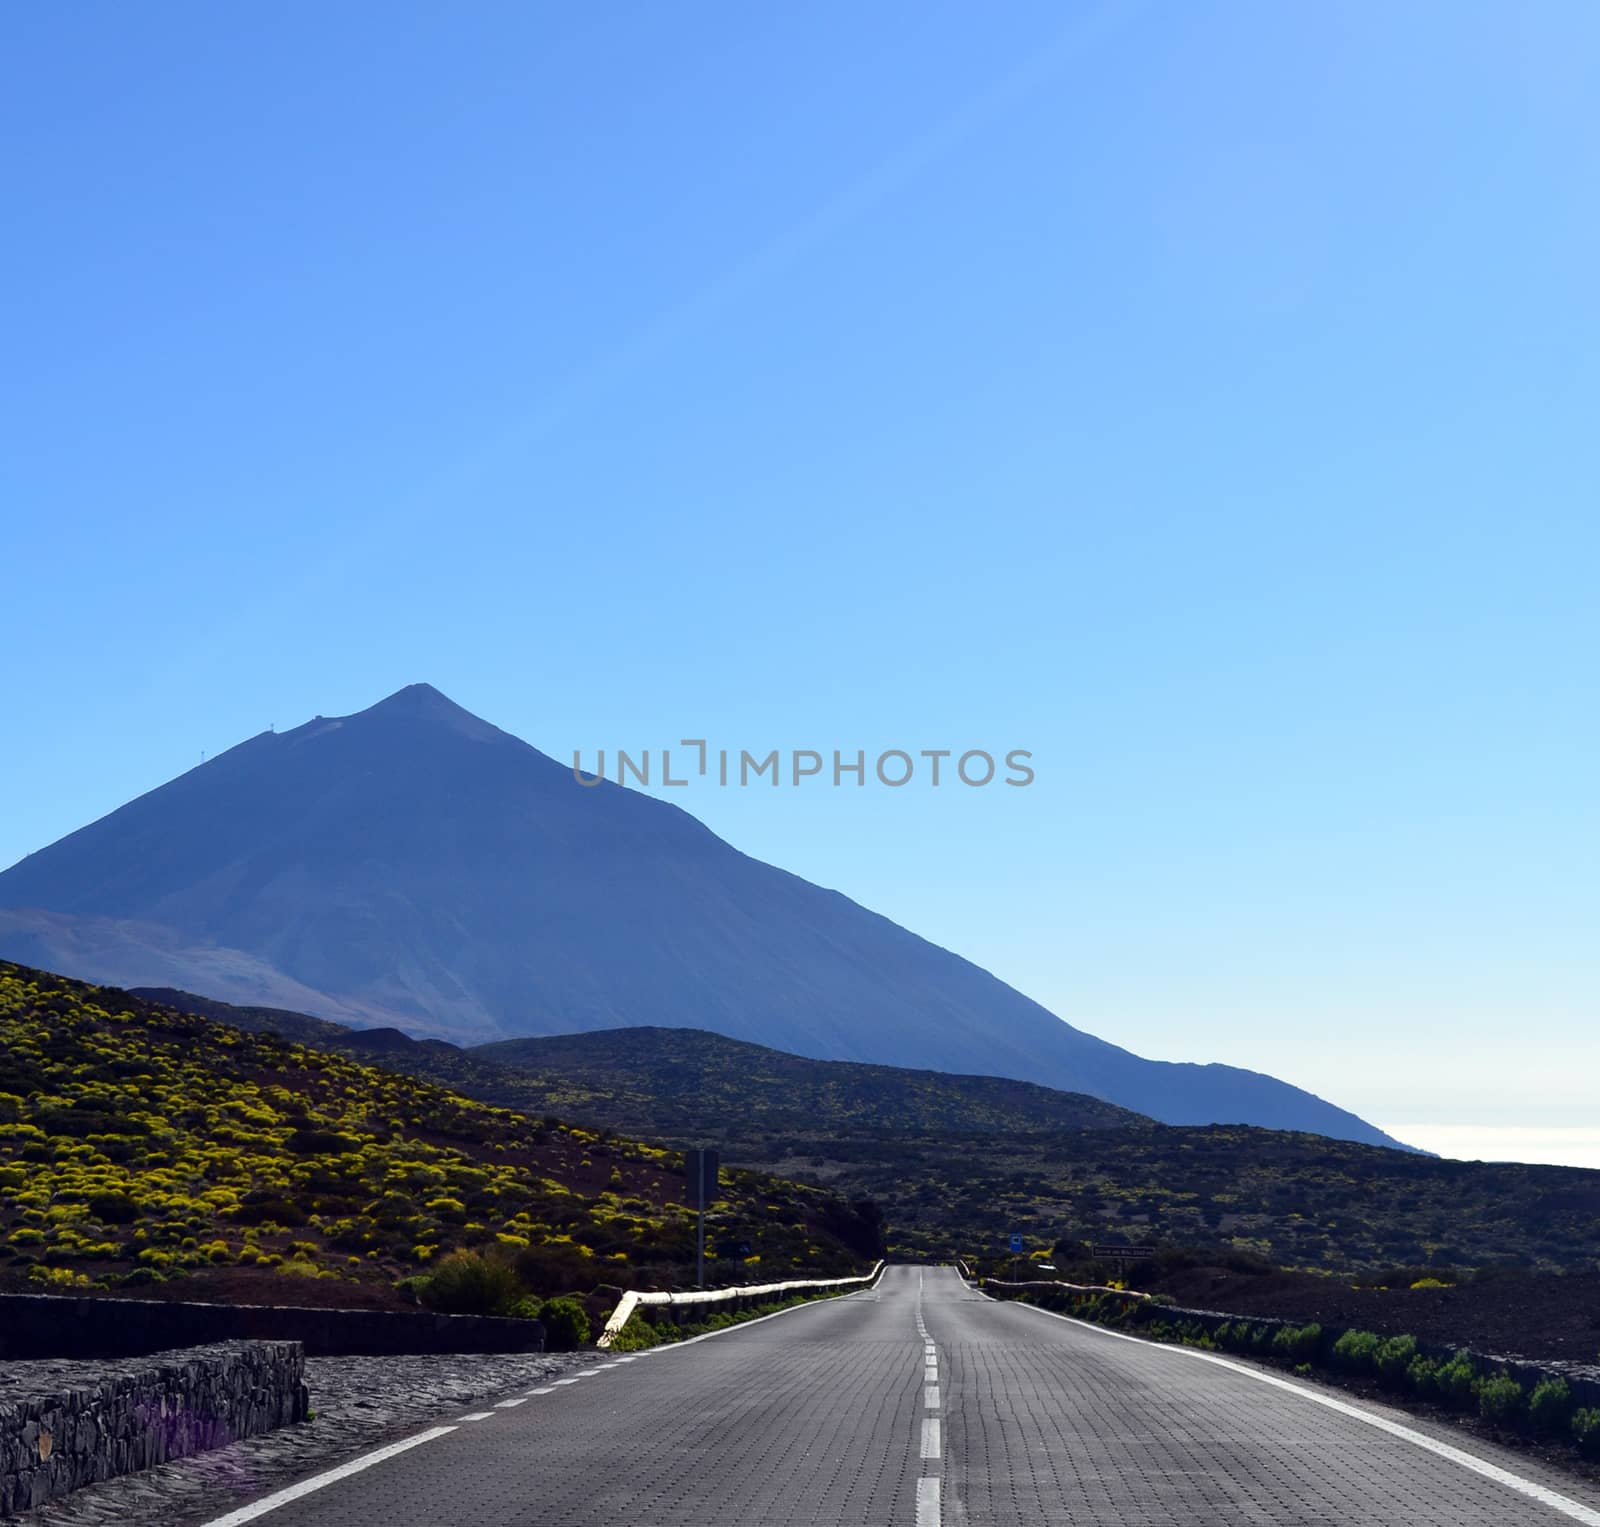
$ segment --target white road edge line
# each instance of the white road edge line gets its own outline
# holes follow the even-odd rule
[[[206,1523],[204,1527],[237,1527],[342,1479],[361,1472],[405,1451],[453,1432],[457,1427],[446,1425],[435,1427],[357,1458],[337,1467],[287,1487]]]
[[[1012,1304],[1107,1337],[1127,1341],[1223,1367],[1335,1411],[1412,1444],[1553,1509],[1588,1527],[1600,1527],[1600,1512],[1469,1453],[1376,1414],[1370,1413],[1333,1397],[1226,1358],[1192,1348],[1151,1341],[1017,1301],[994,1301],[998,1303]]]
[[[530,1397],[527,1395],[523,1395],[496,1402],[495,1409],[507,1409],[514,1408],[523,1404]]]
[[[475,1422],[492,1418],[492,1410],[464,1415],[458,1419],[463,1422]]]
[[[832,1297],[812,1300],[716,1330],[674,1342],[666,1343],[633,1355],[641,1357],[665,1355],[701,1342],[731,1335],[762,1323],[809,1310],[834,1306],[863,1295],[875,1293],[871,1288]]]
[[[201,1527],[237,1527],[281,1506],[345,1477],[362,1471],[410,1448],[457,1430],[454,1424],[434,1428],[376,1451],[322,1474],[300,1482],[226,1515],[204,1523]],[[838,1304],[870,1289],[826,1299],[812,1300],[718,1330],[630,1355],[635,1358],[662,1354],[700,1342],[735,1333],[751,1326],[806,1310]],[[558,1385],[574,1380],[558,1380],[552,1385],[532,1393],[549,1393]]]
[[[922,1421],[920,1457],[925,1460],[938,1460],[941,1455],[941,1426],[938,1417],[927,1417]]]
[[[916,1527],[941,1527],[941,1480],[937,1477],[924,1477],[917,1480]]]

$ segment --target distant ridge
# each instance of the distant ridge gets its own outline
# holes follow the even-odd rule
[[[241,1007],[179,990],[141,987],[131,996],[240,1027],[350,1054],[447,1084],[468,1095],[538,1115],[562,1108],[578,1122],[653,1135],[706,1137],[738,1119],[759,1119],[764,1129],[948,1136],[1112,1128],[1149,1124],[1148,1118],[1091,1096],[1013,1080],[855,1062],[808,1059],[706,1031],[641,1027],[503,1041],[464,1049],[436,1039],[415,1039],[394,1028],[353,1029],[305,1014],[268,1008]]]
[[[1236,1067],[1150,1061],[1073,1028],[983,970],[838,894],[740,854],[680,808],[608,783],[580,788],[568,768],[457,706],[429,684],[412,684],[363,712],[254,737],[0,873],[0,955],[118,985],[162,985],[465,1042],[642,1025],[707,1030],[806,1056],[1002,1076],[1096,1096],[1170,1123],[1245,1122],[1394,1146],[1396,1142],[1350,1112],[1276,1079]]]

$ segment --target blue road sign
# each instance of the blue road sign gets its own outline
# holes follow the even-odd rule
[[[1023,1248],[1023,1236],[1019,1233],[1013,1233],[1010,1237],[1010,1250],[1013,1255],[1022,1253]]]

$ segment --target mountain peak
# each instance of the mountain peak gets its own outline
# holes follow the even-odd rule
[[[1150,1062],[1070,1026],[988,973],[841,896],[739,853],[675,804],[615,785],[585,790],[562,764],[466,711],[429,684],[414,683],[365,710],[243,743],[0,873],[0,923],[0,952],[118,985],[159,985],[409,1029],[461,1041],[644,1025],[704,1029],[803,1056],[1006,1076],[1094,1095],[1170,1123],[1241,1122],[1392,1145],[1380,1131],[1315,1096],[1241,1068]]]
[[[450,699],[431,684],[419,682],[407,685],[346,720],[369,719],[423,723],[447,728],[488,742],[503,735],[498,729]]]

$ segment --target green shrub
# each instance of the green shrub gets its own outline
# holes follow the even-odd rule
[[[1434,1385],[1439,1395],[1445,1402],[1458,1408],[1468,1408],[1474,1398],[1477,1379],[1472,1364],[1464,1355],[1458,1353],[1434,1373]]]
[[[1321,1340],[1322,1329],[1319,1324],[1313,1323],[1303,1326],[1283,1326],[1275,1332],[1272,1341],[1272,1353],[1296,1364],[1308,1362],[1315,1356]]]
[[[472,1251],[456,1251],[440,1259],[418,1289],[419,1296],[428,1307],[443,1313],[489,1315],[505,1314],[522,1295],[523,1289],[512,1266],[500,1257]]]
[[[88,1210],[95,1219],[104,1224],[131,1224],[140,1217],[140,1210],[136,1202],[126,1193],[114,1191],[96,1194],[88,1199]]]
[[[1404,1382],[1411,1363],[1418,1356],[1416,1339],[1410,1335],[1400,1335],[1383,1340],[1377,1348],[1374,1359],[1375,1366],[1381,1381],[1389,1387],[1400,1388]]]
[[[1536,1430],[1547,1435],[1556,1435],[1567,1429],[1572,1410],[1572,1396],[1568,1385],[1561,1378],[1546,1378],[1536,1385],[1529,1399],[1528,1408],[1530,1421]]]
[[[1406,1370],[1405,1383],[1415,1394],[1425,1397],[1431,1396],[1435,1393],[1440,1365],[1436,1361],[1417,1354],[1411,1361]]]
[[[1375,1367],[1381,1339],[1373,1332],[1359,1330],[1351,1330],[1346,1332],[1333,1344],[1332,1355],[1334,1366],[1355,1373],[1372,1372]]]
[[[1570,1430],[1573,1439],[1585,1456],[1600,1458],[1600,1408],[1591,1408],[1578,1409],[1571,1417]]]
[[[1507,1373],[1503,1373],[1481,1380],[1478,1386],[1479,1411],[1483,1418],[1494,1422],[1507,1423],[1514,1421],[1521,1410],[1524,1398],[1522,1386]]]
[[[587,1313],[577,1299],[566,1295],[545,1300],[540,1310],[539,1318],[545,1325],[547,1347],[551,1350],[571,1350],[586,1345],[590,1338],[590,1323]]]

